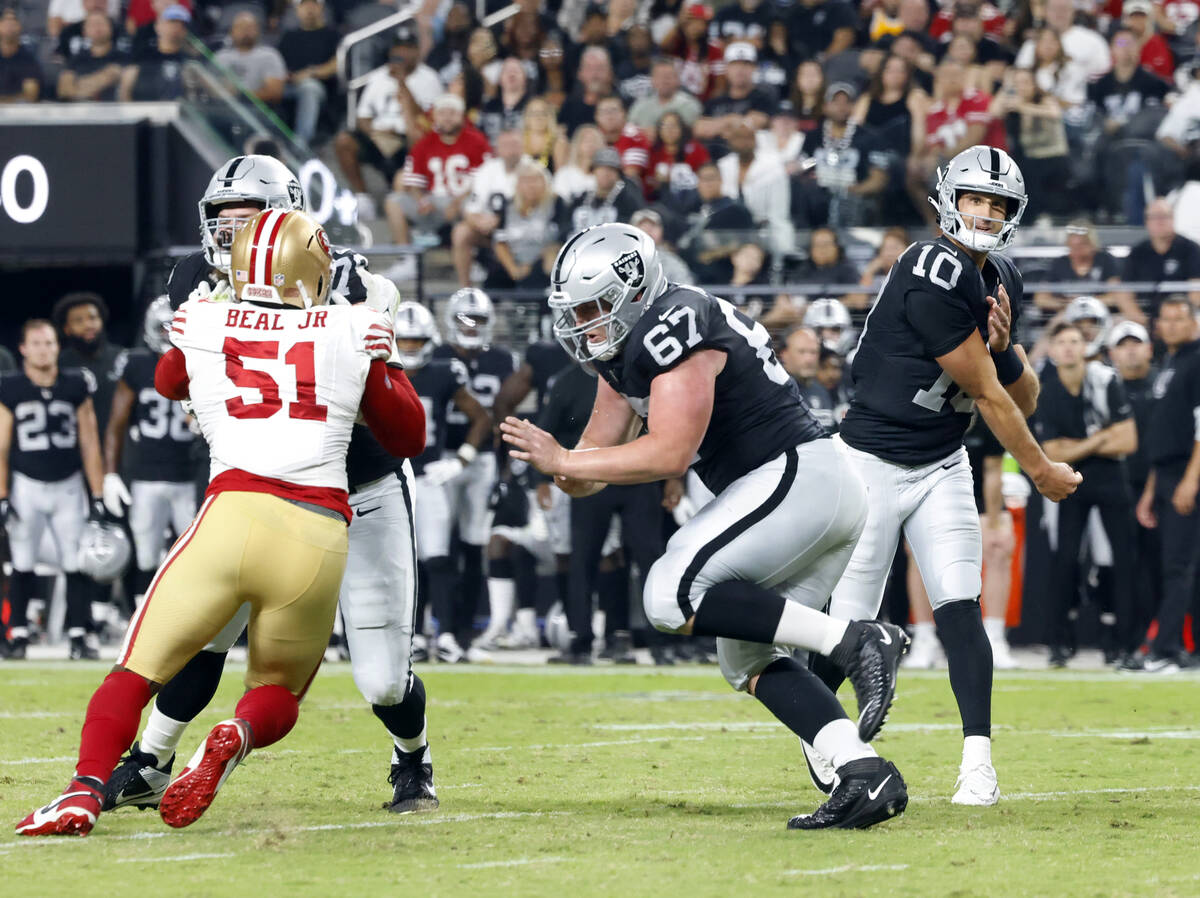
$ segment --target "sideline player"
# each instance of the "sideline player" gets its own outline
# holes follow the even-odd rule
[[[933,607],[963,725],[963,758],[953,803],[991,806],[1000,795],[990,753],[992,653],[980,612],[982,542],[970,465],[962,440],[975,408],[1043,494],[1056,502],[1072,493],[1082,478],[1068,466],[1048,460],[1024,420],[1036,407],[1038,381],[1021,348],[1011,341],[1011,325],[1023,298],[1023,284],[1013,263],[994,252],[1009,245],[1028,200],[1018,165],[1003,151],[976,145],[953,158],[939,179],[936,204],[943,236],[912,244],[894,264],[865,323],[852,366],[854,396],[838,436],[872,496],[866,526],[831,600],[831,615],[869,621],[876,617],[901,532],[907,538]],[[831,771],[811,744],[804,747],[815,782],[828,784]],[[840,674],[825,670],[821,676],[833,687],[840,681]]]
[[[456,408],[449,408],[446,415],[447,429],[444,459],[426,465],[426,474],[430,481],[445,483],[452,519],[457,526],[462,563],[462,573],[455,616],[457,641],[452,646],[439,635],[438,653],[441,660],[465,660],[465,648],[469,645],[475,614],[484,584],[484,556],[489,537],[489,505],[498,477],[497,458],[492,451],[479,452],[466,441],[469,423],[465,415]],[[490,296],[476,288],[462,288],[448,298],[444,314],[447,344],[435,348],[434,358],[457,359],[467,368],[469,391],[489,413],[503,383],[517,368],[516,356],[509,350],[492,345],[494,310]]]
[[[103,518],[102,488],[103,469],[93,396],[96,391],[96,380],[83,368],[58,368],[59,344],[54,326],[45,319],[32,319],[24,324],[19,350],[23,358],[23,370],[0,376],[0,517],[7,526],[13,570],[9,593],[12,640],[6,655],[14,659],[24,659],[28,642],[26,608],[36,586],[35,567],[44,532],[49,531],[57,550],[58,562],[66,577],[67,627],[71,659],[95,659],[99,653],[86,641],[93,626],[91,610],[91,581],[78,570],[78,548],[85,520]]]
[[[437,804],[426,736],[424,684],[411,670],[410,656],[416,588],[410,519],[413,493],[409,468],[380,448],[366,426],[354,427],[346,463],[352,504],[369,510],[355,515],[350,527],[351,546],[341,600],[355,683],[393,739],[389,778],[394,790],[389,809],[398,812],[432,810]],[[174,308],[191,298],[229,299],[230,240],[261,209],[301,209],[304,197],[295,176],[279,161],[265,156],[238,156],[217,169],[200,204],[203,250],[181,259],[173,271],[167,287]],[[248,607],[239,614],[159,692],[141,735],[109,780],[105,808],[156,806],[168,782],[177,746],[188,724],[210,703],[218,688],[225,657],[245,627]],[[366,259],[346,249],[332,247],[332,291],[356,304],[369,298],[380,309],[394,300],[396,290],[390,282],[366,271]]]
[[[299,705],[320,664],[331,632],[347,553],[347,525],[351,517],[345,461],[355,419],[360,412],[387,449],[397,455],[417,455],[424,444],[424,412],[405,375],[383,363],[392,350],[390,315],[365,307],[329,307],[330,257],[325,232],[303,212],[266,210],[237,235],[231,249],[237,306],[203,301],[184,303],[171,324],[172,349],[157,363],[155,385],[167,398],[192,401],[201,432],[210,445],[213,475],[202,510],[165,559],[128,631],[116,666],[93,695],[84,724],[75,776],[63,794],[16,825],[21,835],[87,835],[100,815],[105,779],[136,732],[141,712],[156,690],[235,617],[244,602],[251,606],[246,690],[233,718],[218,723],[162,797],[159,814],[172,827],[188,826],[202,815],[230,774],[252,749],[280,741],[296,723]]]
[[[104,499],[109,513],[120,518],[128,510],[138,572],[134,594],[143,596],[166,549],[164,537],[168,524],[176,535],[184,533],[197,510],[191,449],[195,437],[182,404],[168,400],[154,388],[154,372],[158,360],[170,347],[167,330],[173,317],[167,295],[152,301],[145,314],[143,332],[146,349],[130,349],[118,371],[118,378],[104,439],[105,460]],[[119,472],[127,433],[132,444],[133,459],[129,466],[131,484],[128,490]]]
[[[447,492],[443,481],[430,479],[427,468],[441,461],[446,440],[448,411],[454,409],[470,422],[463,445],[477,452],[491,434],[491,417],[469,391],[467,370],[458,358],[433,358],[434,351],[439,342],[436,324],[430,311],[417,302],[403,302],[397,310],[394,329],[398,357],[426,410],[426,449],[411,462],[416,478],[416,524],[418,557],[422,568],[418,619],[418,631],[426,608],[431,603],[441,631],[435,644],[439,660],[453,663],[462,660],[463,653],[454,637],[457,605],[450,549],[452,522]]]
[[[667,283],[652,239],[641,230],[622,224],[604,224],[577,233],[561,249],[552,276],[551,309],[556,313],[555,334],[578,363],[600,374],[591,419],[573,451],[530,422],[509,416],[500,427],[515,456],[534,465],[572,496],[592,495],[611,483],[642,483],[682,476],[691,465],[717,497],[678,530],[645,576],[645,614],[658,630],[717,637],[721,671],[734,688],[751,693],[801,739],[819,742],[836,760],[840,784],[815,814],[792,817],[788,828],[867,827],[903,812],[908,796],[900,773],[867,744],[882,724],[894,692],[896,670],[908,638],[891,624],[837,621],[820,612],[850,556],[866,515],[867,495],[859,479],[802,400],[795,384],[771,351],[768,332],[724,301],[694,288]],[[820,679],[791,657],[793,647],[832,656],[854,682],[861,712],[857,729]]]

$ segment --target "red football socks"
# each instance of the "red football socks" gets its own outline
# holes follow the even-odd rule
[[[235,715],[249,724],[253,735],[253,747],[259,750],[280,740],[289,733],[297,721],[299,709],[297,698],[286,688],[276,685],[267,685],[254,688],[244,694],[236,708]]]
[[[91,776],[103,783],[107,781],[120,757],[130,746],[136,737],[142,711],[151,699],[150,684],[141,676],[129,671],[115,671],[106,677],[89,702],[81,734],[81,741],[76,771],[79,776]]]

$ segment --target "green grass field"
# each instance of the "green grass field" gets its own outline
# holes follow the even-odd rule
[[[0,865],[4,898],[138,894],[146,896],[287,895],[533,896],[718,896],[798,893],[826,896],[1200,895],[1200,726],[1194,677],[1149,678],[1078,672],[998,674],[995,697],[995,759],[1005,797],[993,810],[960,809],[949,804],[960,748],[957,714],[944,672],[903,672],[899,700],[876,746],[902,769],[912,798],[904,817],[868,831],[786,832],[787,816],[817,806],[796,741],[753,700],[730,693],[714,668],[550,670],[543,668],[430,668],[422,671],[431,701],[429,722],[442,808],[431,815],[396,817],[378,809],[385,796],[389,740],[354,688],[347,664],[330,665],[318,676],[293,734],[241,766],[203,819],[186,830],[168,830],[153,811],[106,814],[88,839],[17,839],[11,824],[58,793],[70,777],[84,705],[107,665],[32,662],[0,667]],[[215,704],[185,736],[185,759],[212,723],[227,715],[240,692],[240,671],[231,665]]]

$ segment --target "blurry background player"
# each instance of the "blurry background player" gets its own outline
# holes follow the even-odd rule
[[[23,659],[28,642],[26,610],[36,584],[34,570],[44,532],[48,530],[57,550],[58,564],[66,576],[67,627],[71,659],[94,659],[99,655],[87,638],[93,627],[91,608],[92,582],[78,570],[78,547],[85,520],[103,518],[103,465],[93,400],[95,381],[89,371],[59,368],[59,343],[52,323],[36,318],[24,324],[20,347],[24,370],[0,376],[0,492],[0,514],[7,526],[13,571],[9,591],[12,640],[7,656]]]
[[[455,635],[466,606],[457,595],[450,550],[452,517],[444,476],[446,472],[455,473],[454,466],[443,464],[449,410],[453,409],[469,423],[459,455],[465,457],[463,447],[476,452],[491,438],[491,417],[469,391],[467,369],[459,358],[433,358],[434,350],[440,342],[433,313],[416,302],[404,302],[398,307],[394,329],[398,356],[426,411],[426,441],[424,451],[411,462],[415,473],[417,550],[420,570],[419,608],[414,652],[421,661],[429,655],[422,632],[427,608],[431,608],[441,630],[435,643],[438,659],[452,664],[466,659]],[[443,473],[437,477],[430,475],[430,467]]]
[[[356,685],[392,737],[394,745],[390,777],[393,787],[392,810],[424,810],[436,805],[425,728],[425,693],[422,681],[411,672],[410,652],[416,597],[415,559],[409,558],[408,535],[412,487],[403,464],[382,450],[365,426],[354,425],[346,468],[352,499],[383,510],[353,517],[345,584],[357,584],[340,597]],[[293,210],[304,205],[300,184],[285,165],[268,156],[239,156],[218,167],[199,205],[204,249],[179,261],[167,285],[173,308],[191,298],[229,299],[230,243],[241,227],[261,209]],[[210,703],[217,689],[226,654],[245,628],[249,607],[244,605],[239,614],[158,693],[141,735],[109,780],[104,809],[129,805],[155,807],[169,779],[176,748],[187,725]],[[397,293],[390,282],[367,271],[365,258],[344,248],[330,247],[332,289],[353,303],[370,300],[376,308],[393,308]]]
[[[138,568],[135,596],[143,596],[165,551],[168,526],[175,536],[183,534],[196,512],[192,447],[195,437],[182,404],[165,399],[154,387],[154,372],[158,359],[169,347],[167,332],[172,314],[168,296],[157,298],[146,311],[143,332],[146,348],[130,350],[120,371],[104,441],[105,456],[104,499],[110,515],[122,518],[128,509]],[[128,490],[120,473],[127,434],[133,447],[125,467],[132,487]]]
[[[1131,653],[1136,635],[1132,632],[1136,535],[1134,531],[1133,499],[1123,459],[1137,448],[1138,437],[1132,409],[1117,371],[1100,362],[1084,360],[1096,347],[1087,343],[1081,327],[1068,321],[1052,328],[1050,354],[1052,363],[1043,367],[1035,430],[1049,459],[1075,465],[1085,478],[1075,494],[1059,502],[1055,513],[1046,516],[1055,528],[1051,538],[1053,604],[1049,616],[1050,665],[1064,668],[1075,643],[1069,616],[1080,590],[1080,550],[1088,531],[1088,520],[1094,508],[1099,511],[1108,540],[1119,549],[1112,553],[1116,654]]]
[[[60,367],[85,369],[91,373],[96,383],[94,397],[95,414],[100,434],[105,434],[113,395],[127,349],[110,343],[105,330],[109,315],[107,305],[99,295],[91,292],[78,292],[65,295],[55,304],[51,316],[61,335]]]
[[[816,331],[809,325],[795,325],[785,331],[780,340],[779,360],[795,381],[806,403],[823,426],[828,430],[836,431],[833,400],[828,391],[817,379],[822,344]]]
[[[497,458],[491,451],[480,451],[466,440],[471,425],[466,415],[455,406],[446,411],[447,432],[443,459],[426,464],[426,475],[432,483],[443,482],[446,486],[452,521],[457,529],[457,550],[461,557],[461,585],[455,596],[462,603],[455,612],[455,635],[459,649],[470,644],[474,618],[484,587],[484,557],[489,535],[489,503],[497,478]],[[444,315],[447,344],[434,349],[434,358],[456,359],[466,366],[468,391],[489,414],[504,381],[517,369],[517,359],[510,350],[492,345],[494,310],[490,296],[477,288],[464,288],[454,293],[447,301]]]

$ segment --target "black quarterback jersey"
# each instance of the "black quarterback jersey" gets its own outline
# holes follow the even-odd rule
[[[638,319],[625,341],[622,352],[612,360],[592,363],[601,377],[625,398],[643,420],[647,419],[652,380],[670,370],[695,351],[709,348],[726,353],[726,364],[716,378],[713,411],[693,468],[712,493],[718,493],[738,478],[793,447],[828,435],[803,400],[796,384],[773,353],[767,331],[727,302],[694,287],[671,285]]]
[[[167,283],[167,291],[172,310],[177,309],[185,302],[192,291],[206,280],[212,288],[219,280],[228,279],[228,273],[218,271],[210,266],[203,251],[197,251],[182,258],[173,268]],[[332,290],[342,295],[352,304],[365,301],[367,292],[359,271],[367,268],[367,260],[361,255],[347,248],[335,246],[331,248],[332,264]]]
[[[451,346],[444,344],[435,349],[433,355],[435,359],[458,360],[466,367],[467,385],[471,394],[486,409],[490,412],[503,381],[515,371],[517,366],[516,356],[509,350],[493,346],[472,355],[461,355]],[[446,436],[444,451],[455,451],[464,443],[470,428],[469,418],[451,402],[445,410]]]
[[[59,369],[57,380],[51,387],[38,387],[21,371],[0,375],[0,402],[13,414],[13,429],[9,459],[10,470],[38,480],[48,482],[61,481],[82,470],[82,458],[79,446],[77,409],[97,391],[94,377],[84,369]]]
[[[154,374],[158,357],[148,349],[135,349],[128,353],[117,378],[133,391],[135,399],[129,422],[130,453],[127,468],[131,480],[178,482],[193,480],[193,465],[191,459],[191,445],[195,438],[181,403],[169,400],[159,394],[154,385]]]
[[[1003,255],[991,254],[981,272],[965,251],[944,236],[912,244],[894,264],[876,302],[866,319],[851,368],[853,399],[839,429],[843,439],[852,447],[897,464],[918,466],[944,458],[961,446],[974,409],[974,401],[963,393],[935,359],[959,346],[976,330],[987,343],[988,295],[994,296],[1002,282],[1011,303],[1014,343],[1023,296],[1023,281],[1014,264]]]
[[[454,397],[461,388],[468,386],[467,368],[457,356],[451,359],[433,358],[423,367],[408,374],[425,410],[426,424],[426,449],[412,462],[415,473],[422,473],[426,464],[441,457],[446,447],[447,423],[447,410],[454,407]]]

